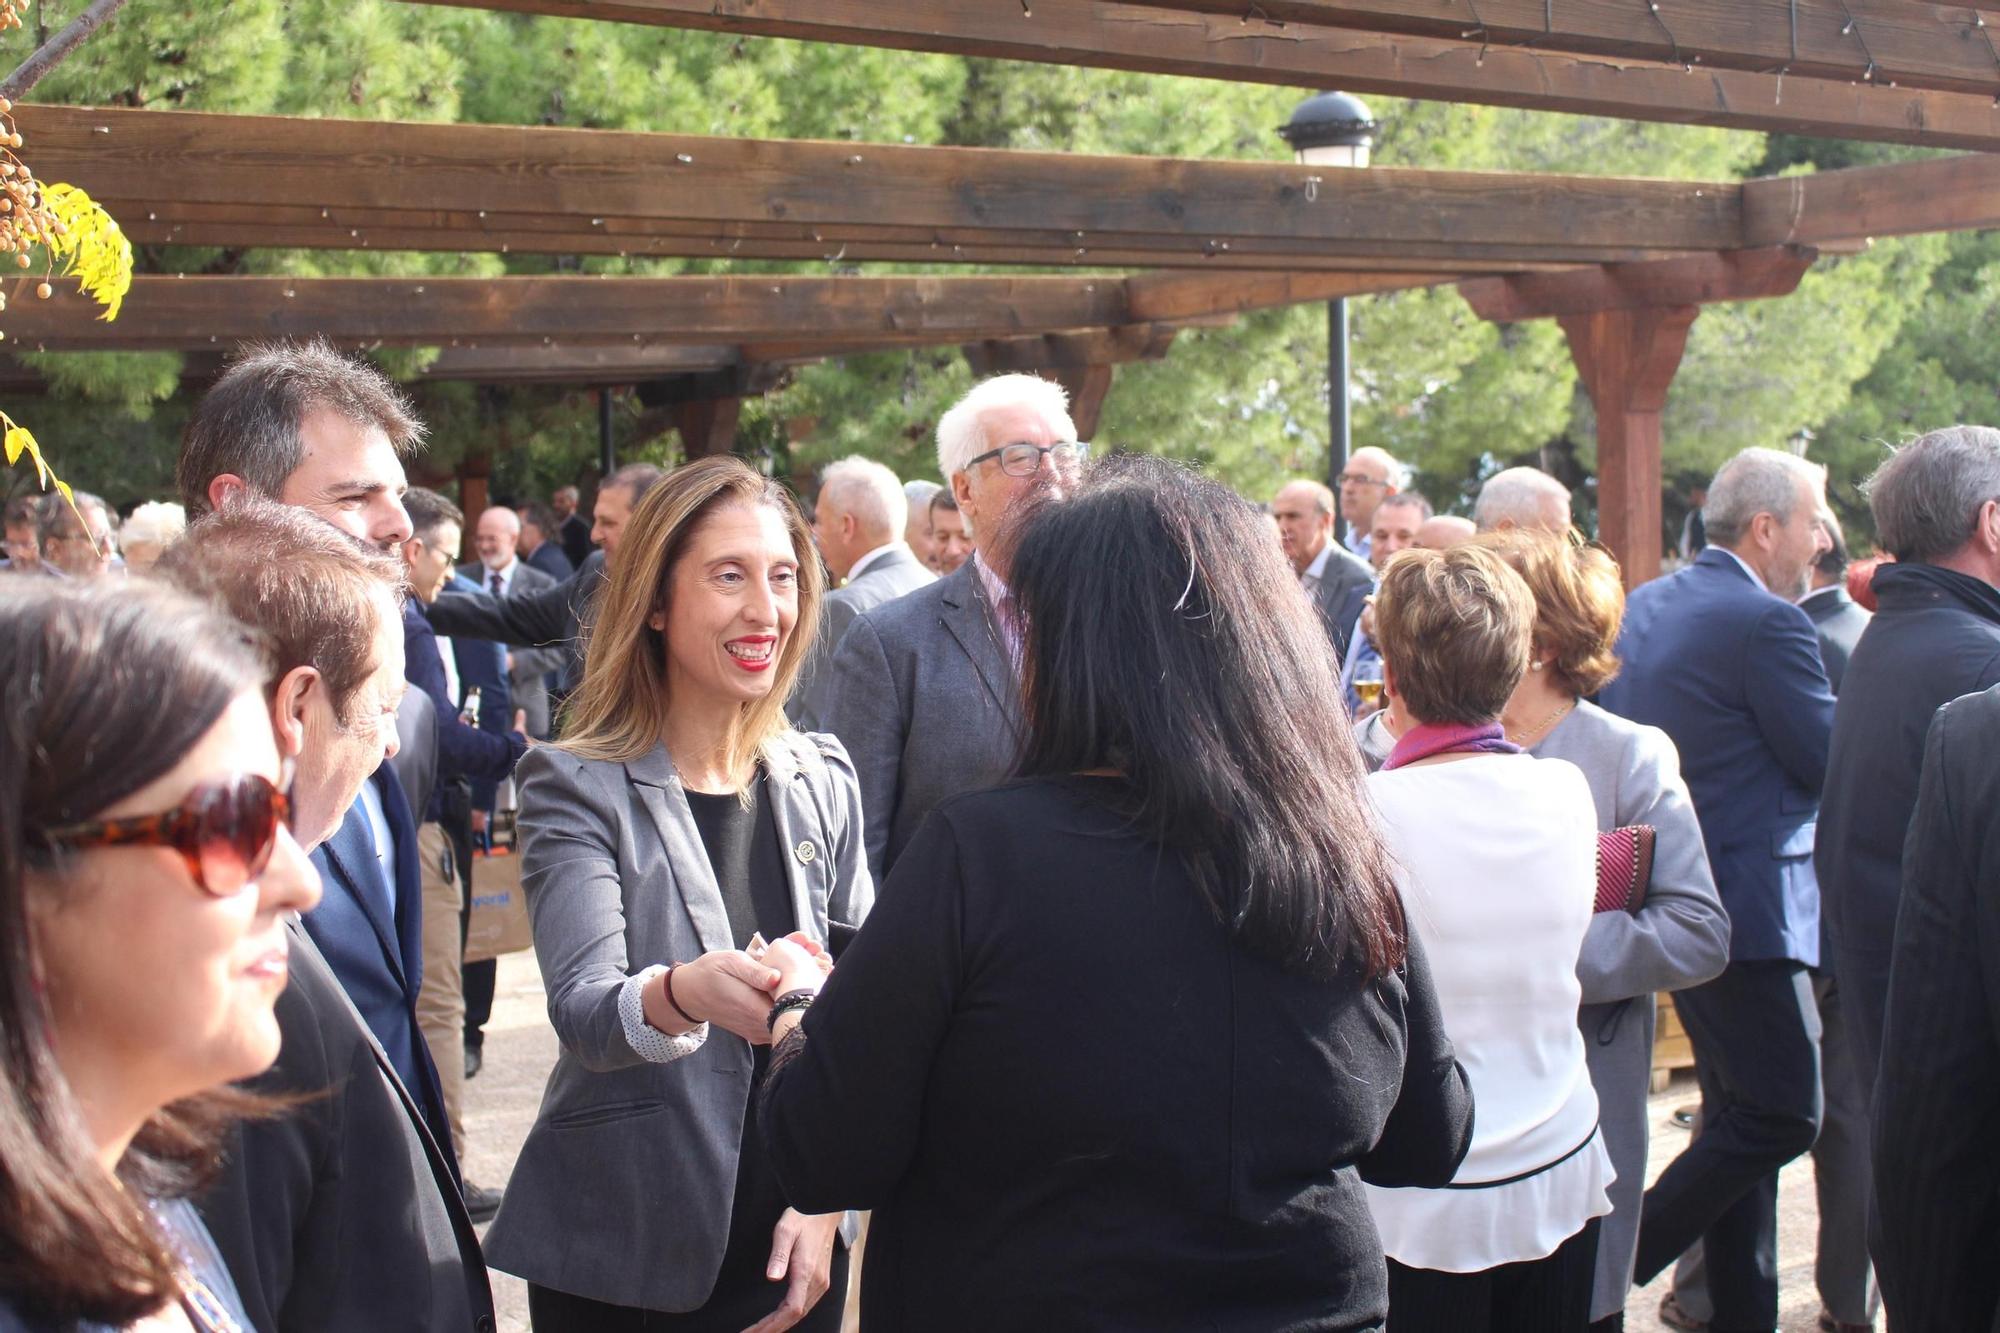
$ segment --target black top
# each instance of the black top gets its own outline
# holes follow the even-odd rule
[[[745,947],[754,933],[772,941],[798,928],[776,824],[761,771],[746,803],[735,794],[713,795],[683,789],[715,875],[737,948]],[[768,1316],[781,1301],[785,1287],[764,1277],[775,1227],[787,1203],[756,1131],[754,1113],[746,1113],[726,1249],[713,1291],[702,1309],[684,1314],[648,1313],[648,1328],[687,1333],[697,1330],[736,1333]],[[754,1047],[752,1102],[768,1068],[769,1047]],[[831,1318],[836,1328],[841,1304],[830,1297],[812,1312],[820,1325]]]
[[[862,1298],[869,1333],[943,1329],[1374,1330],[1387,1312],[1385,1265],[1360,1182],[1437,1187],[1448,1182],[1469,1142],[1472,1107],[1415,940],[1405,969],[1375,982],[1302,978],[1235,944],[1213,917],[1173,854],[1136,836],[1104,801],[1111,778],[1019,782],[940,803],[895,865],[868,920],[766,1079],[760,1108],[773,1164],[800,1209],[874,1208]]]
[[[287,926],[291,976],[274,1009],[283,1040],[276,1066],[251,1086],[260,1092],[301,1097],[301,1103],[284,1114],[245,1122],[234,1131],[222,1174],[199,1204],[256,1330],[274,1333],[493,1333],[495,1323],[488,1278],[475,1232],[461,1201],[448,1140],[441,1146],[306,931],[295,921]]]
[[[1839,965],[1858,973],[1853,992],[1843,975],[1842,998],[1865,992],[1863,1010],[1879,1031],[1879,991],[1886,983],[1887,961],[1895,931],[1905,837],[1915,804],[1926,732],[1937,709],[1950,700],[2000,684],[2000,590],[1956,571],[1914,562],[1878,566],[1872,584],[1879,608],[1849,659],[1835,716],[1815,847],[1816,869],[1830,936],[1840,954]],[[1871,984],[1858,978],[1863,971],[1880,977]]]
[[[2000,764],[2000,689],[1957,700],[1939,711],[1929,731],[1908,845],[1887,1010],[1882,1069],[1874,1104],[1874,1177],[1881,1232],[1871,1240],[1885,1303],[1896,1333],[1956,1333],[2000,1328],[2000,1159],[1991,1148],[1991,1127],[2000,1110],[2000,893]]]
[[[736,794],[713,795],[683,789],[720,889],[736,947],[745,947],[753,934],[761,933],[768,942],[798,928],[774,814],[770,812],[762,772],[750,788],[748,804]]]

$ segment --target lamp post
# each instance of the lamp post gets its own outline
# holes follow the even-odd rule
[[[1367,168],[1379,127],[1364,104],[1352,95],[1334,91],[1318,94],[1299,105],[1279,132],[1293,149],[1298,162],[1305,165],[1345,168]],[[1328,339],[1329,437],[1327,483],[1338,494],[1350,451],[1349,380],[1349,331],[1346,298],[1334,298],[1328,302]],[[1336,535],[1344,540],[1347,521],[1343,513],[1337,518]]]

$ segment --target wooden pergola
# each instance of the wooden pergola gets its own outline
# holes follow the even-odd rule
[[[1163,355],[1179,330],[1292,303],[1454,283],[1483,319],[1557,318],[1598,412],[1601,532],[1635,583],[1657,573],[1660,543],[1660,413],[1689,328],[1704,303],[1789,294],[1820,250],[1852,249],[1873,237],[2000,225],[2000,158],[1972,155],[1749,182],[1697,182],[1205,161],[453,124],[404,124],[40,106],[16,110],[41,175],[82,185],[142,244],[676,257],[825,263],[829,276],[427,278],[141,277],[114,325],[77,297],[15,304],[7,316],[15,345],[51,349],[180,348],[205,363],[241,339],[323,333],[347,344],[440,346],[433,377],[594,385],[640,383],[671,410],[690,454],[728,448],[739,402],[793,364],[863,351],[959,344],[977,370],[1036,369],[1071,387],[1080,429],[1091,431],[1116,365]],[[1681,122],[1983,150],[2000,147],[2000,55],[1978,10],[1893,0],[1662,1],[1654,7],[1572,0],[1336,4],[1335,0],[1038,0],[1032,7],[967,0],[437,0],[506,10]],[[1045,270],[1016,276],[943,276],[934,270],[967,265]],[[921,267],[892,277],[839,274],[862,262]]]

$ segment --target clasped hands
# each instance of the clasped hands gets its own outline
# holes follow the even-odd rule
[[[833,966],[823,947],[799,931],[767,944],[755,936],[748,950],[713,950],[648,983],[642,998],[648,1023],[665,1032],[680,1033],[705,1020],[760,1046],[771,1042],[768,1019],[775,996],[799,989],[817,991]]]

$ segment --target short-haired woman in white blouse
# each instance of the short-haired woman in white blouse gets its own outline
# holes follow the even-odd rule
[[[1374,609],[1396,749],[1369,783],[1392,851],[1400,863],[1411,927],[1432,957],[1447,1031],[1467,1073],[1476,1104],[1473,1142],[1452,1183],[1443,1189],[1369,1189],[1368,1197],[1389,1260],[1391,1333],[1580,1332],[1587,1328],[1598,1228],[1614,1173],[1598,1130],[1598,1108],[1578,1027],[1577,956],[1593,910],[1597,822],[1591,793],[1580,771],[1566,761],[1531,758],[1506,740],[1498,718],[1527,665],[1536,605],[1524,581],[1489,550],[1403,551],[1388,565]]]

